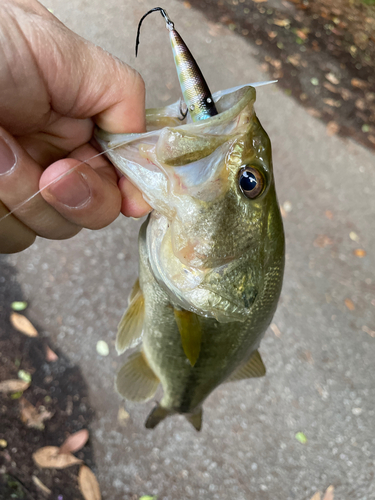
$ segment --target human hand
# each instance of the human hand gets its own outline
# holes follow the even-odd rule
[[[74,170],[47,188],[14,213],[0,222],[0,253],[11,253],[23,250],[34,242],[36,235],[51,239],[63,239],[72,237],[83,227],[98,229],[110,224],[121,212],[128,216],[139,217],[151,210],[140,193],[124,176],[119,179],[113,166],[102,156],[92,159],[98,152],[90,143],[95,122],[103,129],[112,133],[141,132],[145,131],[144,84],[138,73],[103,50],[72,32],[35,0],[1,0],[0,8],[0,218],[52,181],[78,164]]]

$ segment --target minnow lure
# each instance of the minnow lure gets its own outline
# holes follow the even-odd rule
[[[184,100],[193,121],[204,120],[218,114],[212,95],[200,69],[194,58],[183,40],[179,34],[175,29],[173,23],[164,9],[156,7],[145,14],[141,19],[138,26],[136,42],[136,55],[137,57],[140,35],[140,30],[143,20],[151,13],[159,10],[166,21],[166,26],[169,31],[170,39],[176,67]]]

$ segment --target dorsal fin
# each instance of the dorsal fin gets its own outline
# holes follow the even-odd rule
[[[144,297],[139,285],[139,280],[136,280],[129,298],[129,305],[122,318],[118,326],[116,341],[116,348],[119,355],[127,349],[136,345],[141,338],[144,318]]]
[[[148,400],[154,396],[159,384],[159,380],[154,373],[147,361],[143,351],[139,351],[130,356],[125,364],[118,373],[116,379],[116,389],[125,399],[137,402],[143,402]]]
[[[174,315],[180,333],[183,349],[191,365],[194,366],[199,356],[201,346],[202,332],[201,326],[198,315],[190,311],[174,309]]]
[[[261,377],[266,374],[266,368],[257,349],[250,357],[248,361],[235,370],[232,374],[225,382],[237,381],[249,378]]]

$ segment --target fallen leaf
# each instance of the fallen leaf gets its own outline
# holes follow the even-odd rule
[[[298,67],[300,64],[301,56],[299,54],[295,54],[287,57],[287,62],[291,63],[293,66]]]
[[[282,27],[286,27],[290,25],[290,20],[285,18],[286,19],[274,19],[273,22],[276,25]]]
[[[78,479],[79,485],[80,490],[85,500],[101,500],[101,495],[100,491],[99,484],[93,472],[86,466],[82,465],[80,468]]]
[[[105,341],[101,340],[97,342],[96,349],[99,355],[100,354],[102,356],[108,356],[109,352],[109,348],[107,343]]]
[[[334,500],[334,488],[332,485],[328,487],[324,495],[323,500]]]
[[[7,380],[0,382],[0,393],[11,393],[22,392],[26,390],[29,387],[30,383],[23,380],[13,379],[9,379],[11,380]]]
[[[312,500],[321,500],[321,494],[322,493],[318,492],[316,493],[315,493],[311,499]]]
[[[341,106],[341,102],[337,100],[335,100],[331,98],[324,98],[323,101],[326,104],[332,107],[339,107]]]
[[[191,9],[191,7],[192,7],[190,3],[191,2],[185,1],[184,0],[183,5],[186,9]]]
[[[273,332],[274,333],[276,337],[280,338],[282,334],[281,333],[281,332],[278,327],[275,323],[271,323],[270,327]]]
[[[333,84],[336,85],[340,83],[339,79],[332,73],[327,73],[325,76],[326,79]]]
[[[296,33],[297,36],[303,40],[306,40],[307,38],[306,32],[305,34],[302,30],[297,30]]]
[[[75,433],[74,433],[67,438],[61,446],[60,449],[59,454],[69,453],[73,453],[81,449],[85,445],[89,438],[89,433],[87,429],[83,429]]]
[[[333,219],[333,215],[332,211],[328,210],[325,211],[325,215],[328,219],[332,220]]]
[[[372,330],[365,325],[363,326],[362,327],[362,331],[363,331],[368,334],[373,338],[375,338],[375,331],[373,330]]]
[[[362,249],[357,249],[353,251],[354,255],[360,258],[362,258],[366,256],[366,251]]]
[[[33,474],[32,479],[34,483],[41,491],[47,495],[51,495],[52,493],[52,491],[40,481],[40,479],[34,475]]]
[[[338,133],[340,127],[339,126],[335,121],[331,121],[327,124],[326,128],[326,132],[328,136],[332,136]]]
[[[38,332],[28,319],[24,316],[14,312],[14,313],[11,314],[10,319],[12,326],[17,330],[26,335],[30,337],[36,337],[38,336]]]
[[[39,467],[44,468],[51,468],[62,469],[73,465],[82,463],[83,462],[73,455],[69,453],[59,454],[59,447],[53,446],[48,446],[38,449],[32,456],[34,461]]]
[[[47,345],[45,349],[46,361],[49,362],[55,362],[59,359],[56,353],[48,346]]]
[[[339,91],[339,89],[333,85],[327,82],[324,82],[323,85],[326,89],[333,93],[338,93]]]
[[[351,299],[347,299],[349,298],[345,299],[345,306],[351,311],[355,310],[355,306]]]
[[[306,444],[307,442],[307,438],[303,432],[297,432],[295,436],[296,439],[302,444]]]
[[[352,80],[351,78],[351,84],[352,86],[363,90],[367,88],[368,87],[368,83],[364,81],[357,78],[353,78]]]
[[[21,420],[27,427],[31,428],[35,428],[39,430],[43,430],[45,426],[43,422],[50,419],[53,415],[53,413],[48,411],[43,407],[41,407],[38,409],[27,400],[24,398],[20,398],[20,406]]]
[[[24,370],[19,370],[18,372],[18,376],[21,380],[30,384],[32,379],[31,374]]]
[[[333,244],[333,240],[327,236],[325,235],[319,235],[314,241],[313,245],[316,247],[322,248],[326,248],[325,247]]]
[[[20,312],[18,311],[22,311],[26,309],[28,305],[28,303],[24,301],[15,301],[11,303],[11,308],[15,311]]]
[[[128,421],[130,417],[129,413],[123,408],[119,408],[117,419],[120,425],[122,426],[126,426]]]
[[[321,112],[314,108],[307,108],[307,110],[305,110],[309,113],[308,114],[314,117],[319,118],[322,116]]]

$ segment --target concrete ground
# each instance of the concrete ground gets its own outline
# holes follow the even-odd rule
[[[205,402],[203,431],[197,434],[182,416],[170,418],[153,431],[144,429],[144,421],[153,404],[124,404],[113,391],[113,377],[121,363],[114,350],[116,326],[122,314],[130,288],[136,278],[138,222],[121,217],[108,228],[96,232],[84,231],[68,242],[39,241],[22,254],[7,257],[7,261],[16,268],[25,299],[31,303],[30,314],[66,355],[80,366],[90,390],[91,403],[97,413],[91,431],[99,480],[104,500],[132,499],[145,494],[168,500],[191,498],[231,500],[309,500],[315,492],[334,484],[337,500],[375,500],[375,240],[374,155],[351,141],[327,135],[326,128],[274,85],[258,90],[257,113],[272,142],[279,203],[284,206],[287,249],[285,280],[279,308],[260,348],[267,370],[267,377],[219,387]],[[145,21],[138,61],[133,58],[136,26],[142,14],[156,5],[150,0],[78,0],[47,0],[43,2],[69,27],[136,67],[145,79],[148,105],[159,105],[179,98],[178,82],[163,21],[156,16]],[[208,23],[202,14],[186,7],[187,2],[164,0],[163,4],[201,66],[212,91],[254,81],[267,80],[255,58],[256,48],[225,28]],[[110,355],[103,358],[96,353],[97,340],[106,340],[110,346]],[[116,415],[123,405],[130,416],[125,427],[119,424]],[[305,445],[297,441],[295,434],[302,431],[308,439]],[[359,259],[354,250],[365,249],[366,256]]]

